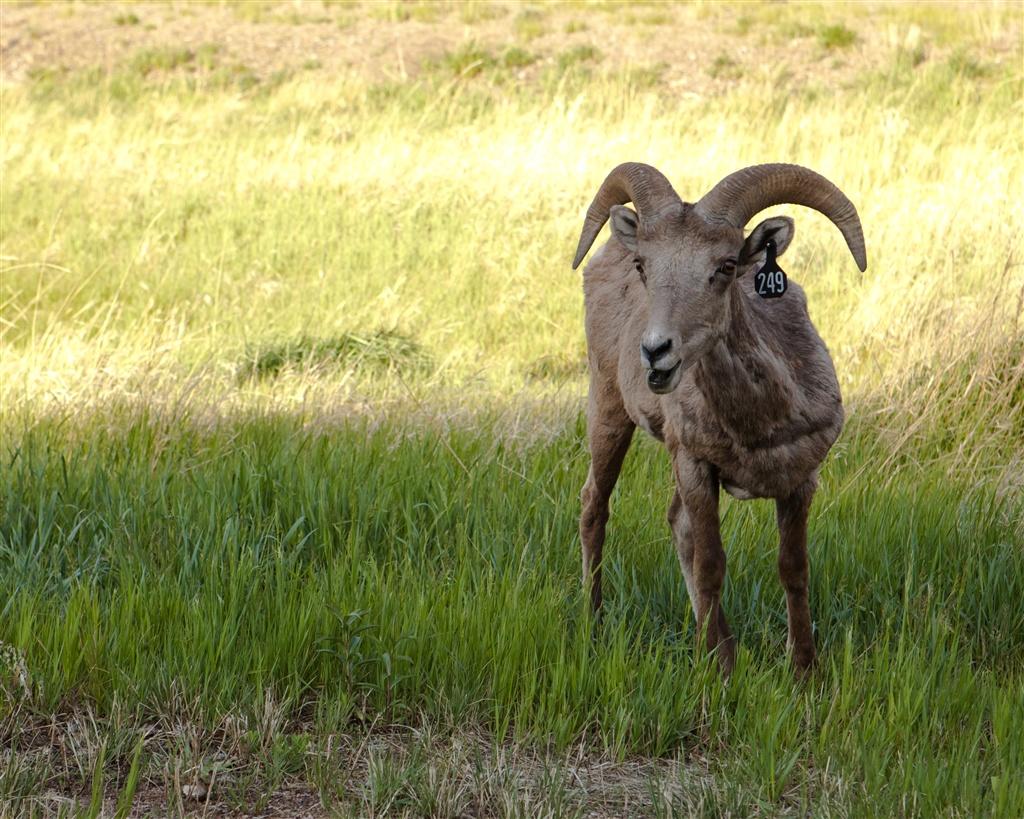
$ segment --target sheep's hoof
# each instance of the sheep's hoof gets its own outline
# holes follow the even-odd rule
[[[720,670],[724,678],[728,678],[731,674],[735,664],[736,652],[736,640],[734,636],[730,635],[717,644],[716,652],[718,656]]]
[[[813,645],[810,646],[794,647],[791,654],[791,658],[795,677],[802,681],[807,679],[813,671],[816,664],[816,653]]]

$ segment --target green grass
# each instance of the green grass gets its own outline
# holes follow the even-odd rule
[[[131,67],[140,74],[144,76],[154,71],[169,71],[184,65],[192,63],[196,58],[195,52],[183,48],[164,47],[141,50],[132,61]]]
[[[517,14],[513,22],[513,27],[516,34],[520,39],[527,41],[533,40],[547,33],[546,15],[540,8],[528,7]]]
[[[821,45],[827,49],[839,49],[846,48],[854,44],[857,40],[857,36],[855,32],[841,23],[823,26],[818,30],[818,39]]]
[[[497,64],[494,56],[487,50],[473,42],[469,41],[442,56],[439,63],[457,77],[472,77],[480,74],[486,70],[491,69]]]
[[[599,49],[591,45],[578,45],[558,55],[557,64],[560,71],[565,71],[578,65],[600,61],[602,55]]]
[[[614,508],[605,622],[595,633],[578,594],[575,499],[587,466],[580,421],[563,426],[550,441],[514,446],[503,442],[499,419],[478,418],[473,427],[429,434],[413,424],[357,422],[323,430],[316,419],[275,415],[198,419],[110,406],[103,426],[66,417],[37,420],[5,459],[3,546],[4,639],[19,648],[32,675],[30,697],[9,680],[5,687],[21,721],[86,701],[101,714],[133,702],[128,721],[189,719],[211,732],[229,715],[253,725],[272,691],[284,733],[298,729],[310,704],[314,737],[377,722],[476,725],[497,739],[569,747],[582,735],[614,758],[667,755],[686,748],[743,789],[739,807],[842,803],[858,813],[897,811],[909,793],[924,816],[952,807],[977,815],[1024,799],[1014,772],[1024,758],[1020,729],[1024,567],[1019,538],[1020,503],[911,469],[899,483],[858,479],[882,456],[870,431],[854,426],[827,473],[811,528],[812,608],[824,665],[806,688],[795,687],[783,658],[785,618],[774,570],[774,527],[769,504],[726,504],[722,526],[731,566],[725,599],[742,647],[738,670],[724,689],[707,663],[694,661],[692,622],[663,518],[670,491],[666,458],[646,441],[631,458]],[[863,787],[844,792],[847,778]]]
[[[926,21],[927,57],[911,58],[903,37],[887,47],[859,20],[857,52],[884,48],[881,58],[840,85],[737,69],[723,54],[699,69],[730,80],[727,91],[681,95],[666,64],[620,64],[616,47],[545,45],[542,35],[567,24],[552,11],[395,4],[376,10],[398,28],[449,19],[507,20],[507,43],[466,38],[397,81],[387,75],[255,74],[216,48],[149,48],[106,70],[48,67],[1,91],[0,282],[0,810],[56,811],[47,791],[77,797],[83,812],[152,799],[154,815],[203,810],[185,794],[212,785],[211,806],[261,811],[288,789],[304,789],[326,814],[1019,816],[1024,805],[1024,450],[1024,257],[1016,205],[1024,174],[1017,124],[1024,87],[1019,67],[979,47],[1004,11],[961,12],[962,42],[943,13]],[[846,398],[848,425],[825,465],[810,524],[811,607],[822,665],[806,684],[795,683],[785,658],[785,608],[775,569],[777,535],[770,503],[723,501],[722,528],[730,565],[724,602],[741,647],[729,684],[694,649],[693,621],[664,516],[672,489],[667,454],[638,437],[615,495],[606,558],[606,617],[590,620],[579,585],[578,498],[588,465],[584,439],[585,358],[579,277],[568,269],[584,209],[609,167],[625,159],[651,160],[691,200],[739,164],[791,160],[823,171],[856,201],[866,230],[869,270],[858,273],[833,226],[801,208],[785,269],[807,289],[811,313],[833,353]],[[817,5],[791,13],[744,5],[746,33],[768,24],[805,38],[844,21]],[[675,15],[721,15],[720,32],[736,32],[736,17],[704,5]],[[886,7],[883,17],[908,23],[910,11]],[[274,16],[271,5],[238,14]]]
[[[511,68],[523,68],[537,61],[537,57],[527,50],[516,46],[513,46],[506,49],[501,56],[501,63],[504,67]]]
[[[732,58],[727,55],[722,54],[715,57],[709,69],[710,76],[719,79],[738,80],[742,75],[742,68]]]

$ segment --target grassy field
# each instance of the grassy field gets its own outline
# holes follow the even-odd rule
[[[0,197],[0,815],[626,815],[1018,816],[1024,813],[1024,191],[1022,7],[1011,4],[833,6],[437,3],[125,5],[4,5]],[[582,413],[586,384],[580,277],[569,269],[585,208],[607,170],[625,159],[652,162],[691,200],[736,167],[770,160],[807,164],[839,184],[861,210],[870,267],[861,275],[828,220],[796,207],[797,235],[785,261],[835,359],[850,418],[825,467],[810,526],[811,606],[822,663],[808,682],[796,684],[784,656],[785,622],[772,506],[724,500],[722,526],[729,564],[724,603],[741,645],[729,683],[693,651],[693,620],[664,516],[672,489],[667,457],[652,440],[637,440],[614,498],[605,566],[606,619],[594,627],[579,589],[578,494],[588,467]]]

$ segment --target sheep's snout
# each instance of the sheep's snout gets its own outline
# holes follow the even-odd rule
[[[641,355],[641,362],[644,368],[650,370],[668,370],[678,361],[679,339],[666,335],[648,333],[643,336],[640,349]]]
[[[647,372],[647,382],[650,389],[659,394],[669,392],[676,386],[681,368],[680,352],[681,344],[679,338],[671,335],[647,332],[642,339],[640,347],[641,364]]]

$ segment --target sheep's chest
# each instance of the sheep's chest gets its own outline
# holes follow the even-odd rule
[[[627,361],[620,365],[619,375],[622,399],[629,416],[639,427],[674,451],[679,447],[692,457],[716,465],[722,487],[736,498],[785,497],[813,476],[842,428],[842,409],[838,399],[831,407],[823,408],[820,401],[794,401],[794,406],[816,408],[821,414],[812,416],[796,410],[791,418],[776,419],[769,432],[760,429],[757,420],[763,416],[752,407],[743,430],[727,428],[718,413],[713,411],[707,399],[689,377],[671,395],[657,396],[646,388],[640,368]]]
[[[743,443],[739,435],[724,428],[698,398],[666,420],[676,435],[682,448],[693,457],[713,464],[717,467],[722,487],[733,496],[742,499],[785,496],[813,477],[839,432],[841,418],[834,423],[803,429],[801,424],[795,423],[791,432],[785,430],[769,439],[751,445]]]

